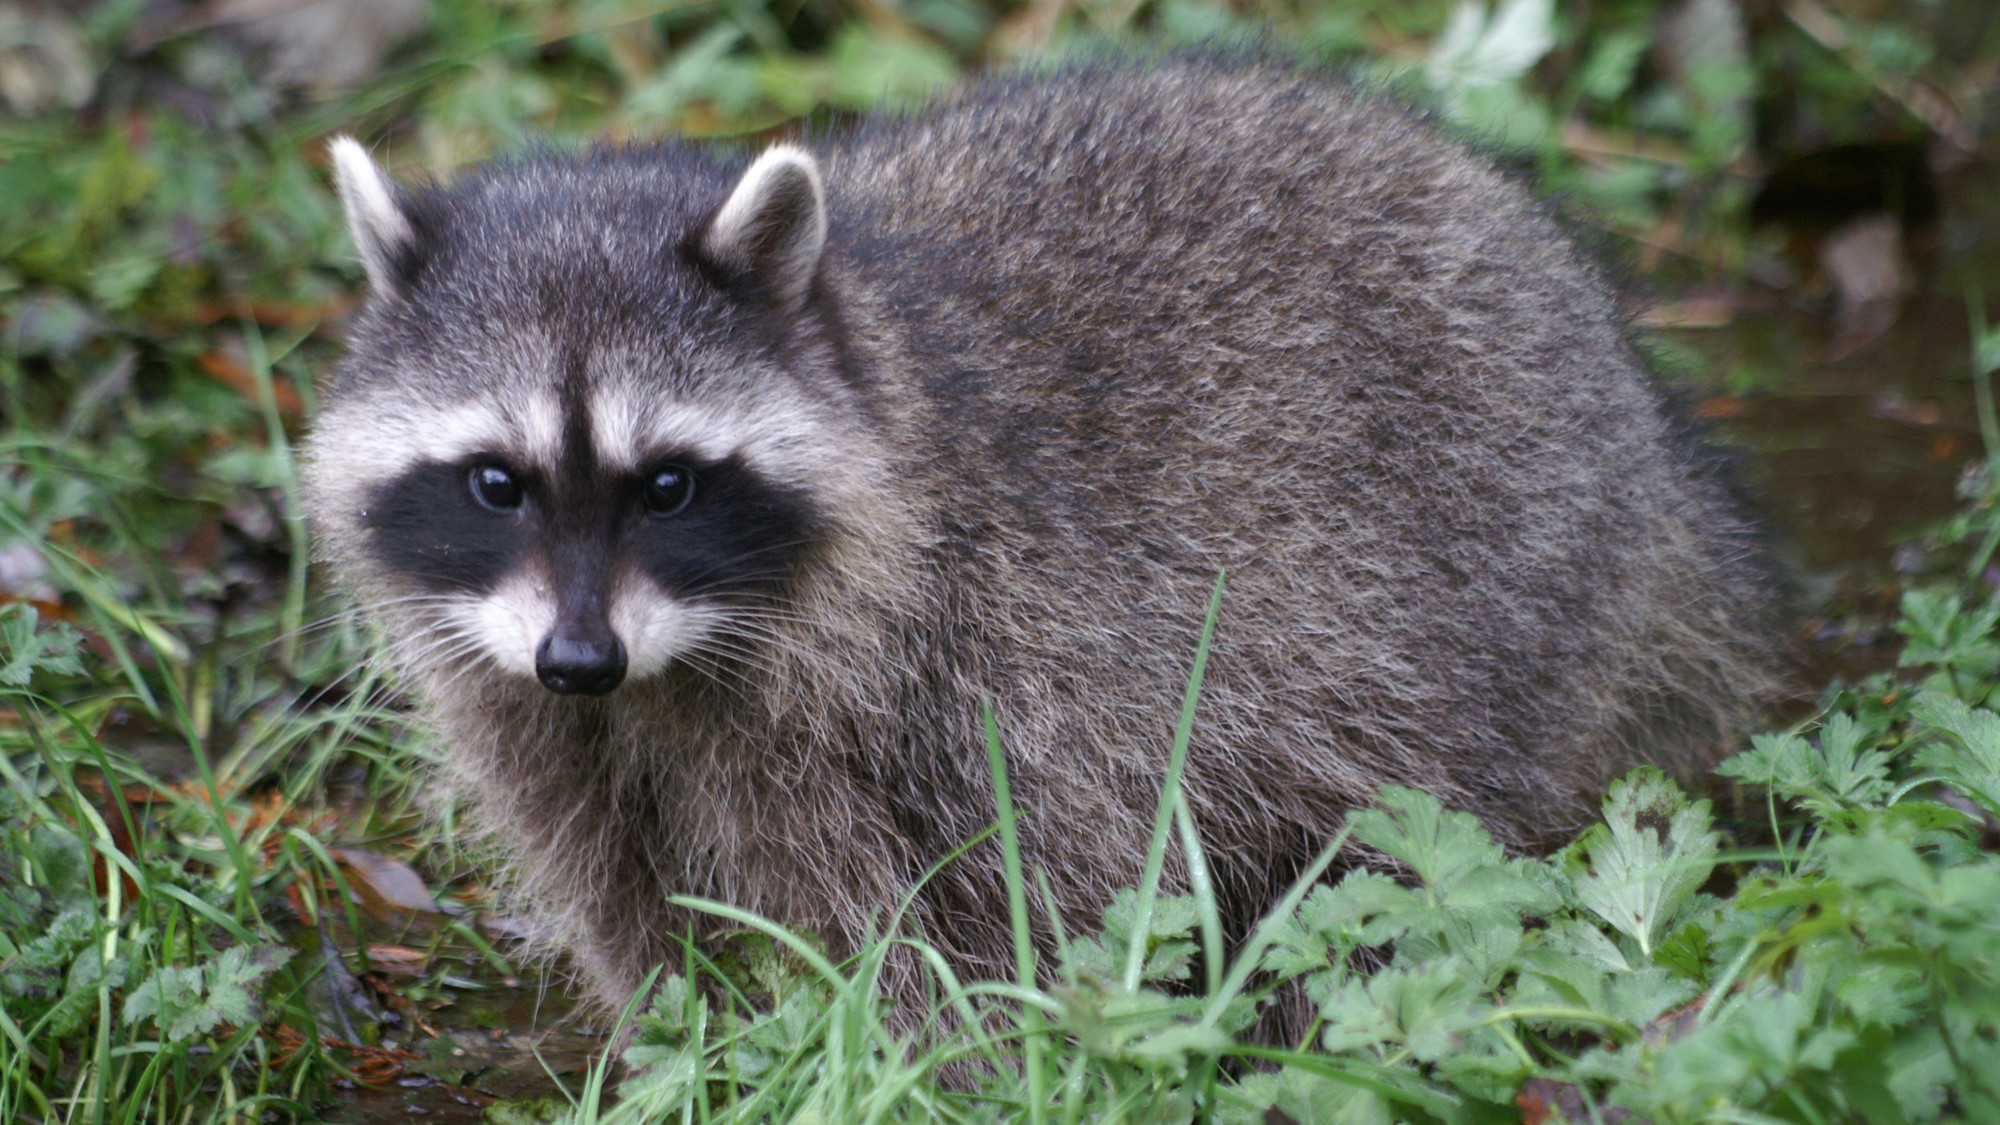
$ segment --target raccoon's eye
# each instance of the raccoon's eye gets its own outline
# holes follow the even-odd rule
[[[496,512],[511,512],[519,509],[523,502],[523,490],[517,478],[506,468],[493,464],[474,466],[469,475],[470,488],[476,500],[483,506]]]
[[[692,470],[680,465],[667,465],[656,470],[647,482],[644,495],[644,503],[651,514],[664,516],[676,514],[687,507],[693,496],[695,482]]]

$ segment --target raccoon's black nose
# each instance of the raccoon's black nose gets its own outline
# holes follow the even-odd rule
[[[546,688],[558,694],[604,695],[622,683],[627,667],[626,654],[621,642],[614,637],[598,640],[578,641],[552,633],[539,644],[536,655],[537,676]]]

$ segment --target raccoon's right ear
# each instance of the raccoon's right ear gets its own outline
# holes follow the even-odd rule
[[[817,271],[827,232],[823,185],[817,164],[810,154],[797,146],[780,144],[767,149],[745,172],[728,198],[695,237],[691,248],[704,263],[732,280],[749,283],[787,313],[796,312],[803,305]]]
[[[381,296],[402,297],[412,276],[418,238],[409,216],[408,201],[402,190],[377,166],[357,141],[342,135],[329,144],[339,194],[342,200],[351,234],[373,291]]]

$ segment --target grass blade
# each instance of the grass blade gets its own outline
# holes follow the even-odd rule
[[[1123,984],[1126,989],[1137,989],[1143,969],[1154,906],[1163,869],[1168,835],[1171,827],[1200,692],[1225,585],[1226,573],[1219,572],[1215,581],[1188,682],[1156,814],[1143,877],[1138,893],[1134,926],[1123,974]]]
[[[990,701],[982,709],[998,814],[1015,951],[1017,979],[1022,989],[1032,991],[1037,985],[1036,962],[1026,898],[1026,887],[1015,816],[1002,741]],[[1021,1019],[1026,1035],[1024,1064],[1029,1087],[1029,1120],[1035,1125],[1044,1125],[1048,1106],[1046,1076],[1043,1070],[1042,1036],[1043,1022],[1040,1010],[1032,1005],[1023,1005]]]

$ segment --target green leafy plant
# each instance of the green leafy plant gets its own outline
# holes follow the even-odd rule
[[[272,946],[253,947],[232,946],[211,963],[187,967],[163,965],[128,990],[122,1010],[123,1021],[130,1024],[151,1020],[169,1044],[183,1042],[212,1032],[221,1024],[247,1025],[256,1021],[256,994],[265,978],[289,959],[292,951]]]

